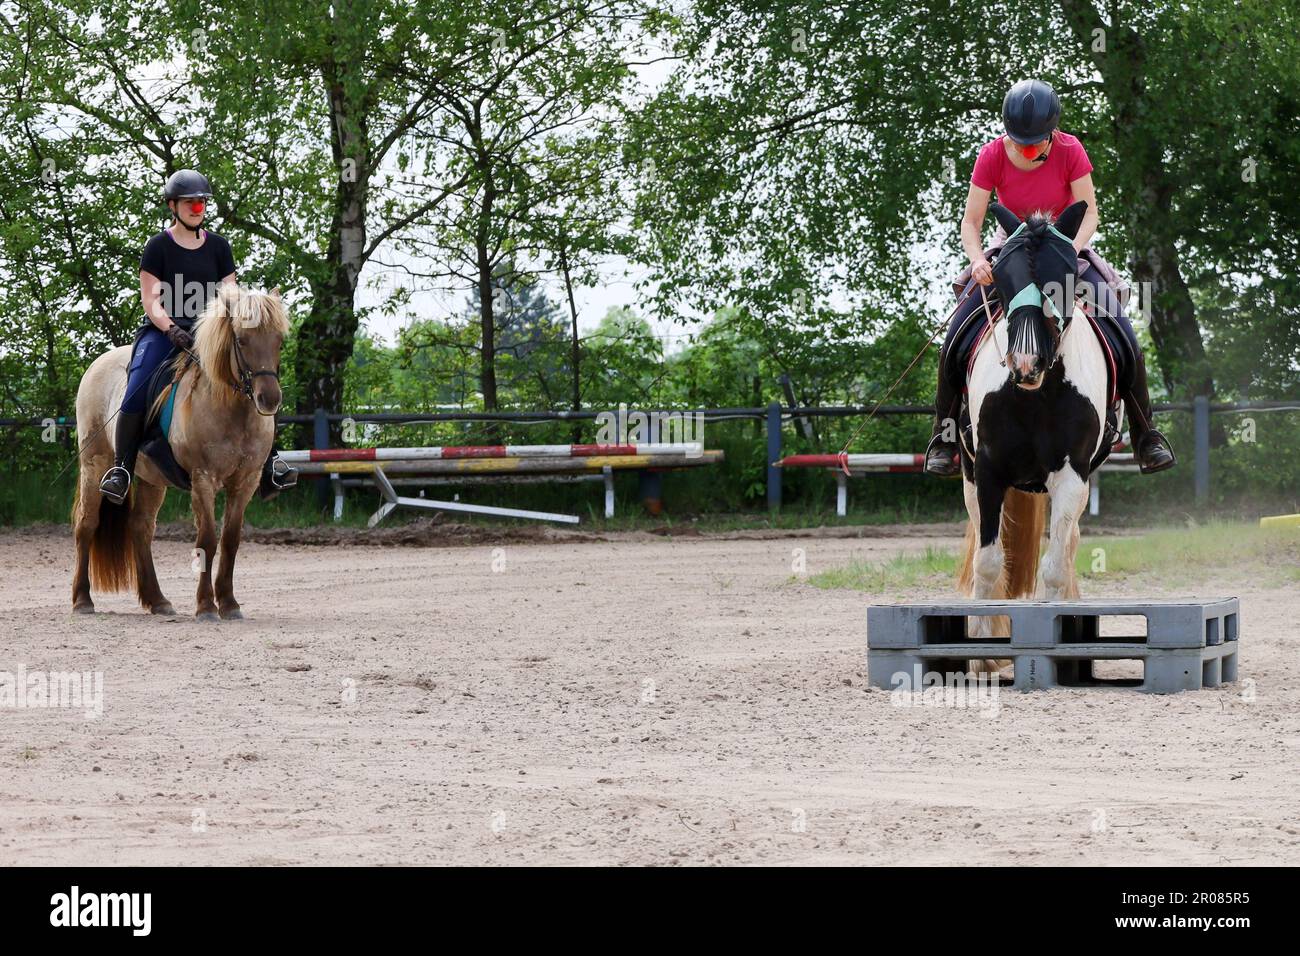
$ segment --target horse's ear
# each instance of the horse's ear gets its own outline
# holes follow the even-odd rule
[[[269,295],[277,299],[281,299],[281,290],[278,285],[270,291]]]
[[[1012,212],[998,202],[993,202],[990,207],[993,214],[1006,233],[1010,236],[1021,224],[1021,220]]]
[[[1058,218],[1054,224],[1055,228],[1067,237],[1074,239],[1076,235],[1088,208],[1088,202],[1081,200],[1069,206]]]

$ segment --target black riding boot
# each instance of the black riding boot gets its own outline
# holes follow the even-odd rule
[[[1136,368],[1133,385],[1123,397],[1129,422],[1130,436],[1134,454],[1143,475],[1165,470],[1176,465],[1176,458],[1167,439],[1152,426],[1153,414],[1146,381],[1145,364],[1139,360]]]
[[[102,479],[100,487],[102,495],[114,504],[122,504],[126,499],[129,490],[144,429],[145,414],[123,411],[118,414],[115,437],[115,462]]]
[[[952,476],[961,472],[957,436],[957,417],[960,411],[960,394],[948,381],[942,370],[944,365],[944,356],[941,352],[939,382],[935,405],[936,417],[930,441],[927,447],[924,468],[925,472],[939,476]]]
[[[261,499],[268,501],[274,498],[282,490],[296,486],[299,472],[279,457],[278,451],[273,447],[264,465],[258,490],[258,494]]]

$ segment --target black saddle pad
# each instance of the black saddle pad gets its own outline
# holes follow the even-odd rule
[[[1122,329],[1117,319],[1104,312],[1097,310],[1090,310],[1085,304],[1084,311],[1094,320],[1094,327],[1102,333],[1104,347],[1110,351],[1115,375],[1115,386],[1112,390],[1112,400],[1116,397],[1115,392],[1127,391],[1127,384],[1132,382],[1138,358],[1128,337]]]
[[[967,318],[957,333],[947,354],[944,372],[950,382],[964,384],[968,367],[975,348],[989,324],[982,302]],[[990,313],[996,317],[1000,312],[1000,302],[995,292],[989,295],[988,304]],[[977,286],[969,294],[978,297],[980,293]]]

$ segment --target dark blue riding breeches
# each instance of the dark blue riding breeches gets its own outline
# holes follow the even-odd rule
[[[1078,290],[1085,301],[1096,303],[1100,310],[1116,318],[1128,341],[1136,361],[1142,361],[1142,354],[1133,328],[1123,309],[1118,297],[1094,266],[1090,265],[1078,277],[1079,285],[1085,284],[1090,288]],[[946,355],[958,331],[973,312],[983,307],[983,298],[976,287],[977,283],[972,279],[963,292],[963,300],[950,321],[943,348]],[[994,289],[991,285],[986,290],[990,300],[990,311],[995,310],[997,306]],[[961,382],[952,382],[954,388],[961,388]]]
[[[148,381],[158,366],[175,354],[176,350],[163,332],[152,325],[141,333],[135,344],[133,354],[128,367],[128,377],[125,396],[121,408],[123,412],[143,413],[146,409]]]

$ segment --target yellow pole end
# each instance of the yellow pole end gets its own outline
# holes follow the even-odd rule
[[[1260,528],[1296,528],[1300,529],[1300,514],[1294,514],[1292,515],[1284,515],[1264,517],[1260,519]]]

